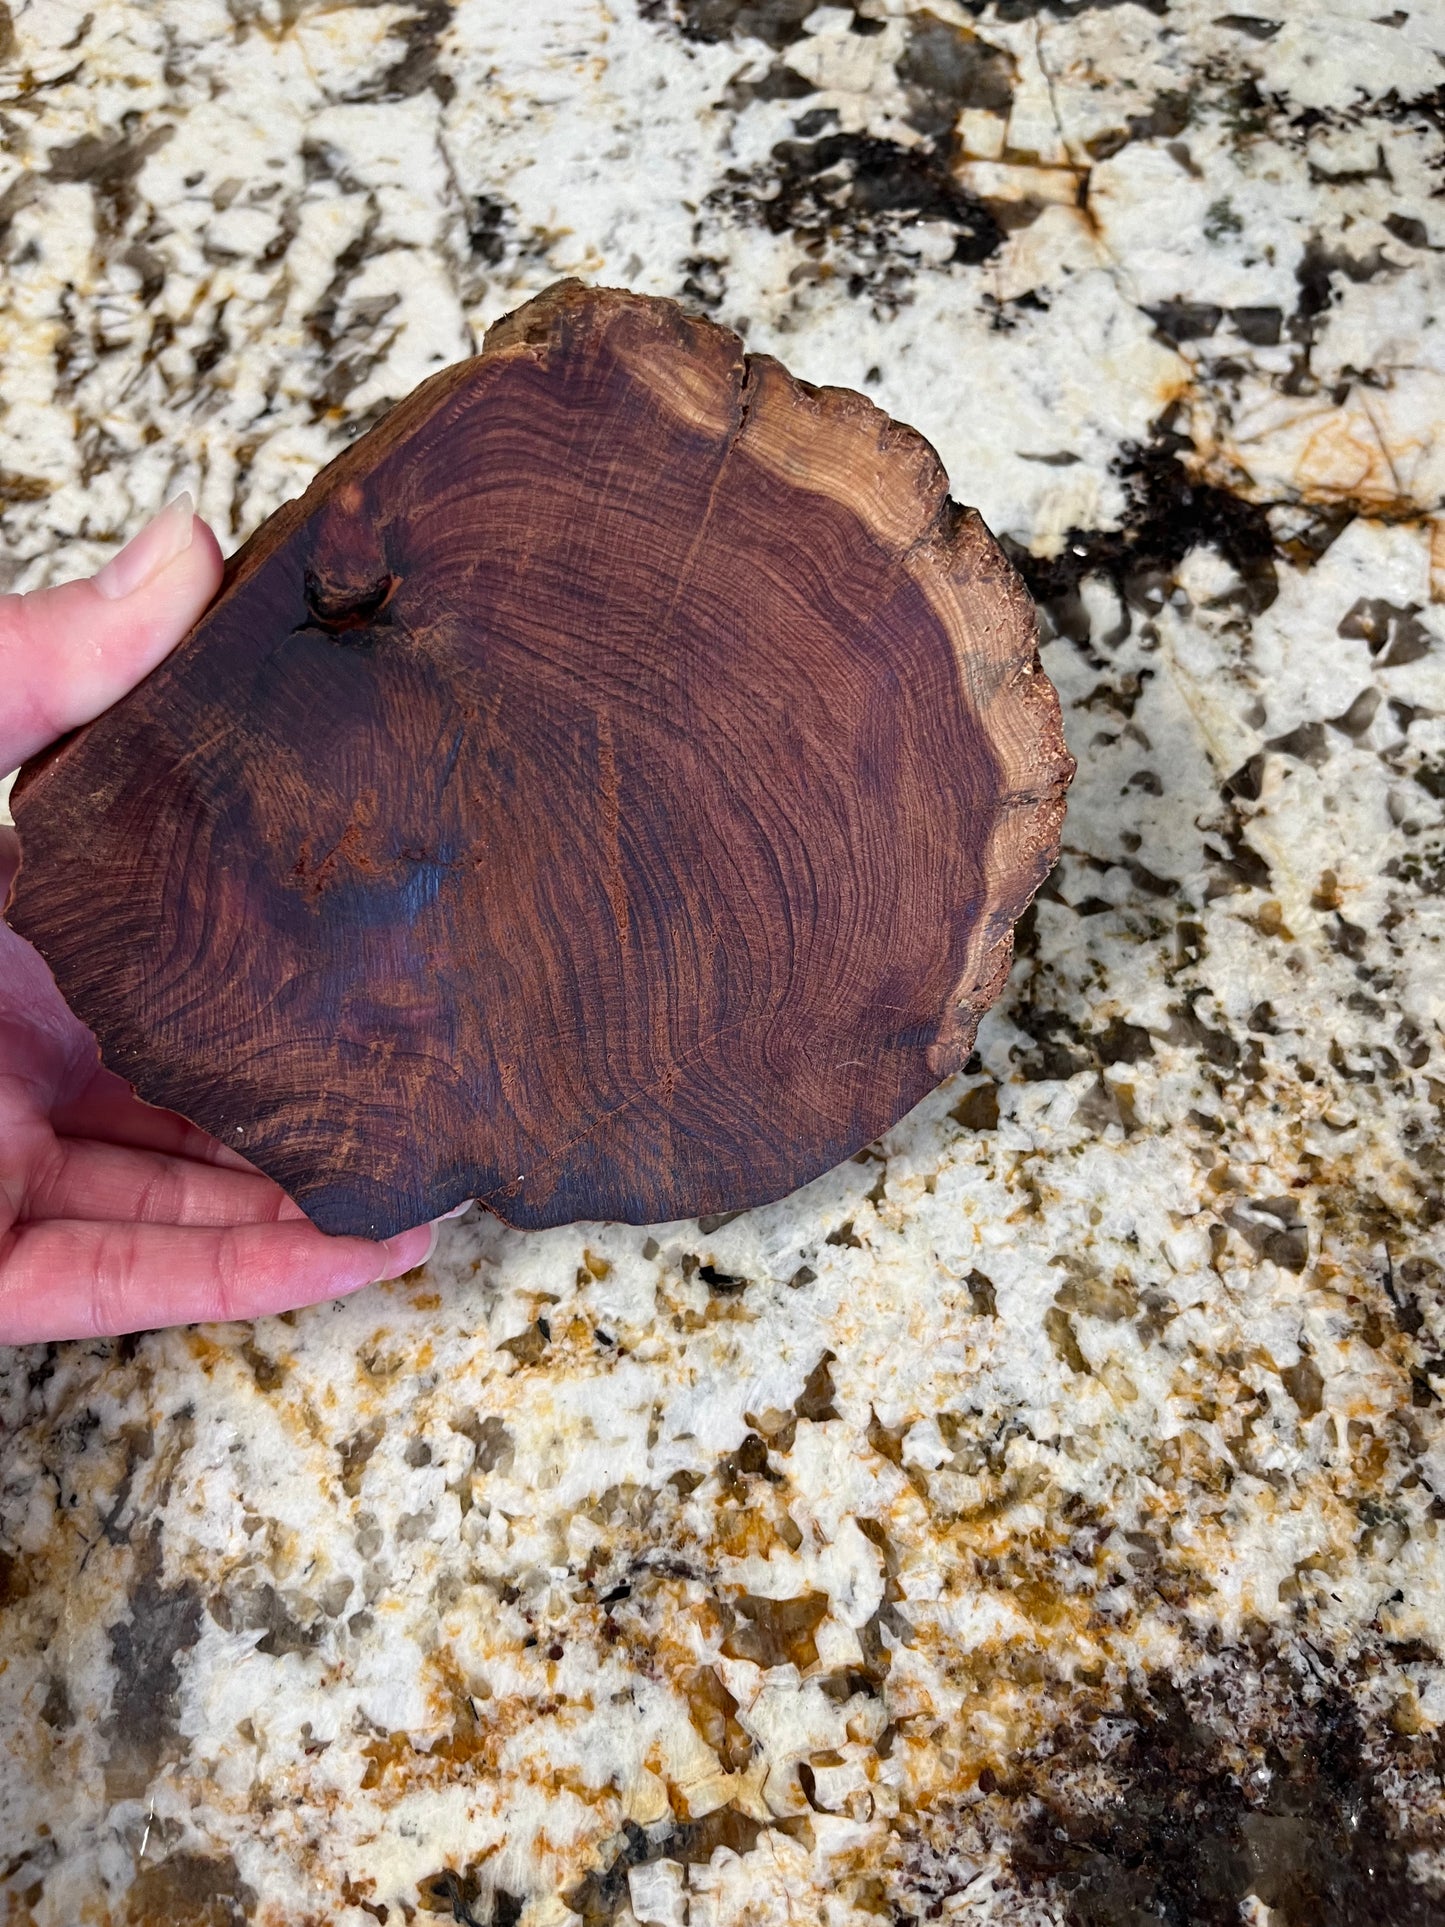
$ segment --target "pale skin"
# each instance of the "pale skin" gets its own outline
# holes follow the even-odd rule
[[[435,1245],[435,1227],[423,1226],[382,1243],[324,1236],[279,1188],[240,1157],[177,1115],[148,1106],[100,1063],[95,1037],[67,1008],[39,955],[0,922],[0,1342],[13,1344],[114,1334],[183,1323],[250,1318],[333,1298],[423,1263]],[[0,600],[0,773],[10,771],[73,727],[90,720],[133,687],[170,652],[206,607],[219,586],[223,561],[214,536],[181,496],[93,578]],[[4,902],[20,854],[15,832],[0,826],[0,905]]]

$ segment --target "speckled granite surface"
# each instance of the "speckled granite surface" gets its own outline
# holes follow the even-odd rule
[[[782,1204],[726,1222],[517,1235],[463,1220],[424,1275],[268,1325],[12,1352],[0,1361],[0,1908],[19,1923],[502,1923],[1267,1922],[1445,1921],[1445,1283],[1441,931],[1445,931],[1444,17],[1437,8],[1294,1],[1259,17],[1212,5],[860,0],[858,12],[793,0],[40,3],[0,12],[0,454],[4,571],[20,587],[89,566],[181,485],[235,542],[349,436],[518,300],[562,272],[688,297],[813,379],[858,384],[936,441],[958,493],[1012,540],[1042,603],[1079,773],[1060,866],[971,1067],[862,1158]]]

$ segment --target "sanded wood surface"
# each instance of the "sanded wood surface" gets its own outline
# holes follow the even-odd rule
[[[431,379],[266,523],[234,560],[219,598],[175,654],[125,700],[24,773],[13,802],[24,854],[9,917],[42,952],[112,1068],[255,1160],[327,1230],[388,1235],[475,1195],[519,1226],[604,1217],[651,1223],[775,1198],[861,1147],[961,1063],[1010,963],[1012,927],[1055,859],[1070,765],[1025,589],[976,515],[953,504],[930,446],[851,391],[809,388],[720,328],[665,302],[563,282],[493,328],[481,355]]]

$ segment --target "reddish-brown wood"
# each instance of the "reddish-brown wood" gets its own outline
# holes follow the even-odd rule
[[[1070,765],[1025,590],[975,513],[955,507],[930,446],[851,391],[812,388],[674,304],[563,282],[492,329],[482,355],[428,381],[261,529],[233,561],[221,596],[176,653],[130,696],[26,772],[14,799],[24,858],[9,914],[142,1097],[184,1112],[278,1179],[325,1229],[385,1236],[475,1195],[519,1226],[597,1217],[653,1222],[776,1198],[868,1142],[963,1061],[1010,964],[1012,927],[1055,859]]]

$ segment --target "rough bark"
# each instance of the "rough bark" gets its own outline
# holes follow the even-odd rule
[[[14,795],[24,857],[10,910],[120,1073],[149,1101],[181,1110],[278,1179],[325,1229],[385,1236],[475,1195],[519,1226],[606,1217],[644,1223],[752,1205],[784,1193],[870,1141],[962,1061],[1010,963],[1012,928],[1055,859],[1070,764],[1027,593],[976,514],[953,504],[932,448],[852,391],[810,388],[724,330],[665,302],[563,282],[497,325],[479,356],[427,382],[265,524],[232,562],[220,597],[174,655],[129,697],[26,771]]]

